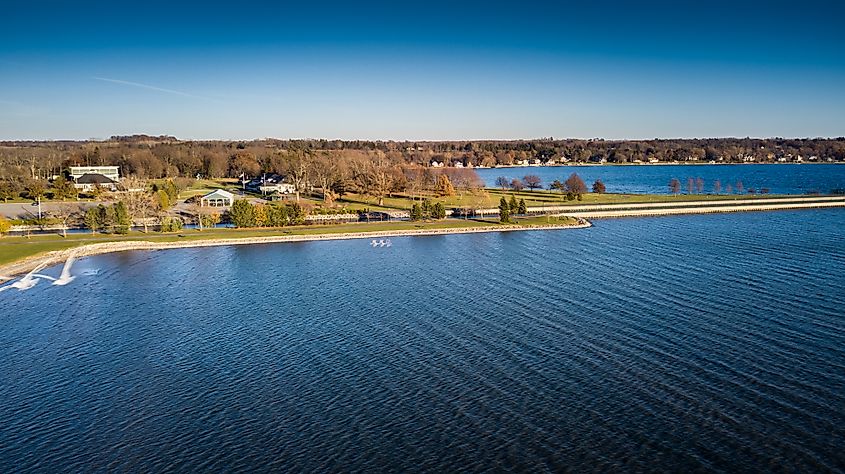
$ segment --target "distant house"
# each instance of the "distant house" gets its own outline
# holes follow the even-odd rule
[[[445,164],[436,160],[432,160],[430,163],[430,166],[436,168],[443,167],[444,165]]]
[[[227,191],[218,189],[200,198],[200,207],[228,207],[232,206],[234,199],[234,195]]]
[[[70,176],[75,182],[84,175],[95,174],[104,176],[116,183],[120,179],[118,166],[70,166],[69,169]]]
[[[294,184],[286,183],[284,177],[278,174],[266,174],[259,178],[252,179],[245,184],[245,188],[250,191],[255,192],[260,192],[265,195],[277,193],[280,194],[290,194],[295,193],[296,190]]]
[[[83,192],[89,192],[99,187],[113,191],[115,191],[117,182],[101,174],[88,173],[80,176],[74,180],[74,187]]]

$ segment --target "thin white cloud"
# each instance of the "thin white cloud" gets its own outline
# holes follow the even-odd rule
[[[117,84],[141,88],[149,90],[193,98],[205,100],[211,100],[213,99],[176,90],[163,88],[141,83],[116,79],[95,76],[91,79]]]

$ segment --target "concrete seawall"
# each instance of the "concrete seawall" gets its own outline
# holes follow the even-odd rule
[[[835,201],[793,202],[775,203],[753,203],[717,206],[672,207],[638,208],[631,208],[615,210],[598,209],[573,212],[564,212],[556,214],[588,219],[622,217],[652,216],[717,213],[766,211],[832,208],[845,208],[845,200]]]

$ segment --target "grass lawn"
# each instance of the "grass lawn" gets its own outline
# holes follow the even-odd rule
[[[497,208],[501,197],[508,199],[513,195],[517,200],[524,199],[528,207],[558,205],[615,204],[669,202],[728,200],[759,200],[768,198],[785,197],[781,195],[691,195],[681,194],[677,195],[661,194],[602,194],[588,193],[583,195],[581,201],[575,200],[567,201],[562,193],[544,190],[504,191],[496,189],[487,189],[482,192],[444,197],[423,196],[435,202],[441,202],[448,208],[470,207],[475,208]],[[413,196],[399,193],[385,198],[383,207],[377,206],[377,198],[349,193],[337,201],[338,205],[346,206],[353,210],[366,207],[372,210],[396,209],[409,210],[414,202]]]

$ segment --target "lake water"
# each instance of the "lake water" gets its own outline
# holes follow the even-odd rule
[[[80,277],[66,288],[40,284],[27,292],[0,292],[0,472],[181,471],[421,471],[436,472],[509,470],[530,471],[590,470],[843,471],[845,459],[845,210],[808,211],[599,220],[592,229],[399,238],[388,248],[372,248],[362,240],[119,253],[83,259],[73,269]]]
[[[607,192],[618,193],[669,193],[669,181],[676,177],[681,183],[682,190],[686,192],[689,178],[702,178],[704,182],[704,193],[714,193],[714,182],[720,180],[723,194],[728,183],[736,192],[736,183],[741,181],[745,189],[753,188],[758,191],[762,188],[768,188],[771,193],[798,194],[813,192],[829,193],[837,189],[845,189],[845,164],[786,164],[750,165],[620,165],[500,168],[477,169],[478,174],[488,187],[496,187],[496,177],[503,176],[510,180],[528,175],[538,175],[545,189],[555,180],[563,181],[573,172],[578,173],[590,187],[596,179],[601,179],[607,187]]]

